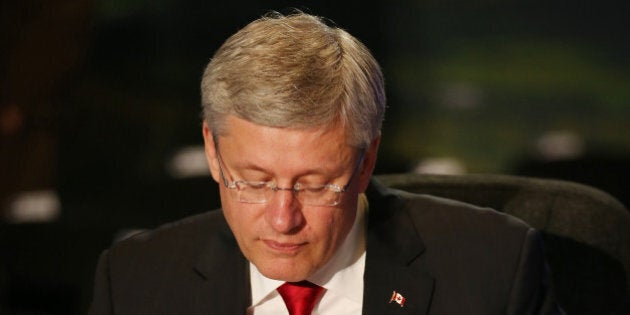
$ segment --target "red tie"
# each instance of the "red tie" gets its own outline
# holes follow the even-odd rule
[[[318,298],[323,291],[323,288],[308,281],[302,281],[298,282],[287,282],[280,286],[277,290],[282,297],[286,305],[290,315],[310,315]]]

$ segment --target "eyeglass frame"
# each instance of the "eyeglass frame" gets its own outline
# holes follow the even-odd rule
[[[218,146],[217,138],[213,134],[213,140],[215,145],[215,149],[219,170],[224,186],[232,191],[238,190],[238,183],[244,183],[251,186],[250,184],[259,184],[263,185],[274,193],[278,191],[292,191],[296,199],[299,192],[313,188],[315,187],[310,187],[300,188],[301,184],[297,182],[291,187],[278,187],[274,181],[257,181],[235,180],[229,183],[222,166],[222,158]],[[356,164],[350,177],[344,186],[340,186],[336,184],[327,184],[315,188],[320,189],[331,189],[335,194],[340,195],[345,192],[350,185],[365,157],[366,149],[362,147],[360,156]],[[251,202],[239,200],[237,198],[237,202],[251,204],[267,204],[271,200],[266,200],[263,202]],[[334,203],[318,205],[316,206],[337,206],[340,202],[338,197]]]

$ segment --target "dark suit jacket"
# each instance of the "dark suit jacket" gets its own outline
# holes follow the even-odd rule
[[[537,232],[519,220],[497,212],[450,200],[424,195],[417,195],[389,189],[373,181],[367,193],[369,202],[367,247],[363,313],[376,315],[393,314],[551,314],[558,312],[553,295]],[[92,314],[243,314],[250,303],[250,293],[248,263],[241,253],[220,211],[213,211],[174,223],[120,242],[101,256],[96,273]],[[404,307],[390,301],[394,290],[406,298]]]

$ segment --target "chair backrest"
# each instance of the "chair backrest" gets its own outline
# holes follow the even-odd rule
[[[504,175],[488,175],[482,174],[454,175],[393,174],[376,176],[385,184],[391,187],[417,193],[428,194],[458,200],[507,213],[521,219],[542,233],[545,244],[546,257],[553,273],[554,287],[560,303],[568,314],[630,314],[630,212],[617,200],[605,192],[585,185],[564,181]]]

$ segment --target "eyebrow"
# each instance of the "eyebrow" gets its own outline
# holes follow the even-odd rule
[[[291,178],[296,182],[298,182],[305,177],[310,176],[321,176],[325,183],[329,183],[345,174],[345,168],[340,167],[338,170],[327,169],[321,166],[310,169],[308,169],[304,172],[299,173]],[[273,171],[263,167],[250,161],[239,161],[232,163],[231,173],[238,173],[239,176],[242,176],[244,172],[252,171],[256,172],[260,172],[274,179],[270,181],[276,181]],[[248,181],[251,179],[243,178],[232,178],[232,180],[244,180]],[[225,161],[222,157],[222,161],[225,165]]]

